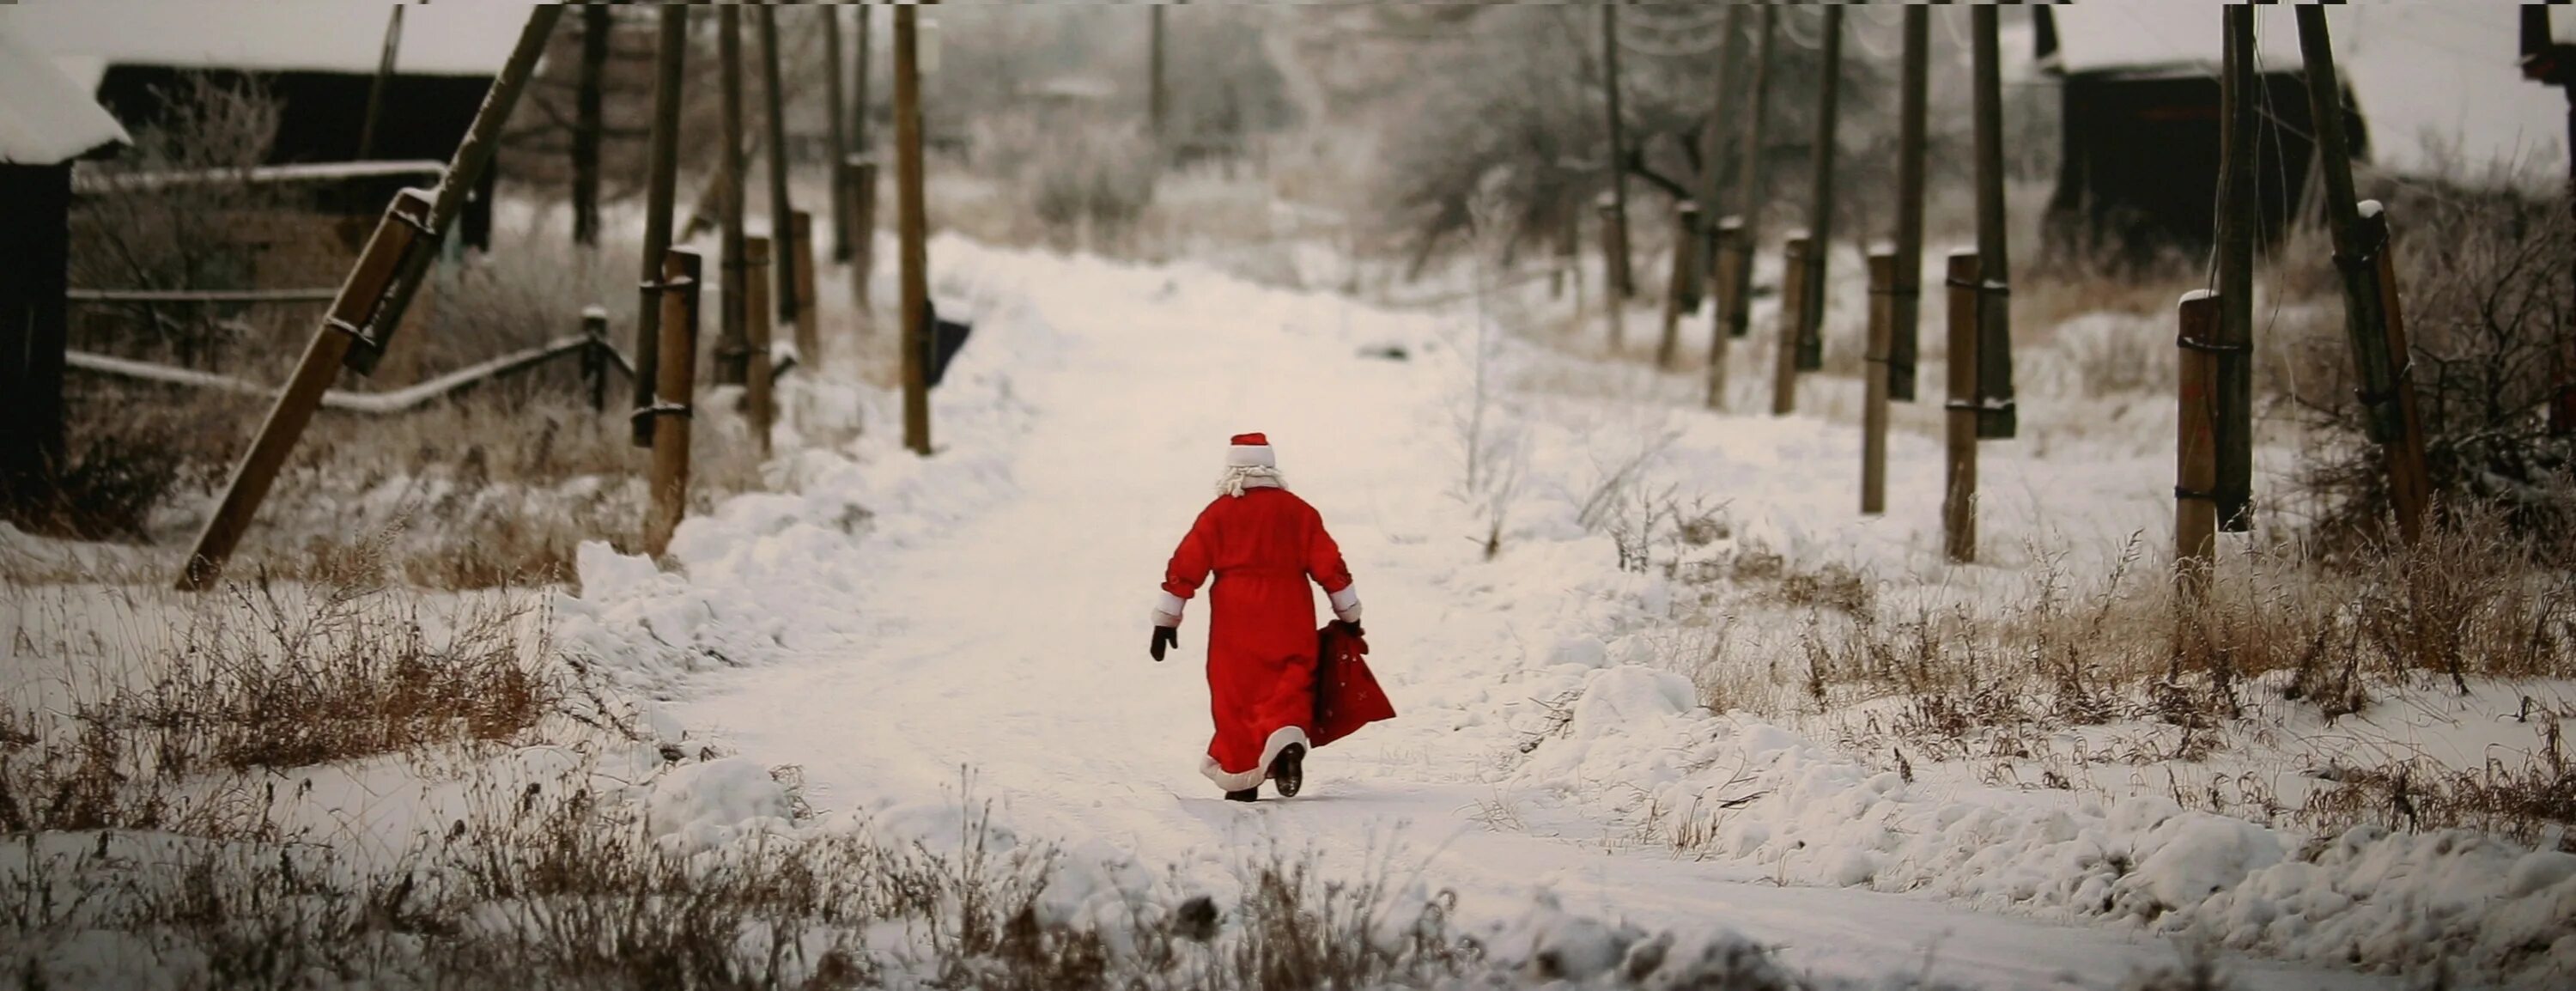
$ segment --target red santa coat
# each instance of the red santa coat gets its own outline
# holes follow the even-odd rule
[[[1306,744],[1313,717],[1317,627],[1310,578],[1332,596],[1336,609],[1357,613],[1353,581],[1339,549],[1314,508],[1281,487],[1247,487],[1240,496],[1220,495],[1201,513],[1168,562],[1163,590],[1178,600],[1189,600],[1213,572],[1207,639],[1211,708],[1215,729],[1201,772],[1229,792],[1258,786],[1273,758],[1289,744]]]

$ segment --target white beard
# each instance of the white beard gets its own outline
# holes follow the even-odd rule
[[[1248,488],[1260,488],[1265,487],[1286,489],[1284,478],[1278,469],[1272,467],[1252,466],[1231,467],[1221,476],[1216,485],[1217,493],[1240,498]]]

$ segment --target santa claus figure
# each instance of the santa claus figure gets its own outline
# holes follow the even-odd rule
[[[1201,769],[1232,801],[1254,801],[1261,781],[1270,779],[1282,797],[1298,793],[1315,712],[1316,620],[1310,580],[1323,588],[1336,618],[1356,629],[1362,610],[1341,552],[1315,509],[1287,490],[1266,437],[1254,433],[1233,436],[1215,500],[1200,514],[1168,562],[1162,594],[1154,610],[1151,654],[1157,662],[1175,645],[1186,605],[1213,573],[1207,635],[1208,674],[1215,731]]]

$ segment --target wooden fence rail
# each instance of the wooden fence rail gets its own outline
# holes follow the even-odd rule
[[[321,408],[370,415],[392,415],[412,412],[429,403],[491,380],[512,376],[566,357],[578,358],[586,352],[605,356],[605,365],[630,378],[636,373],[631,360],[611,346],[582,334],[559,338],[544,345],[506,354],[405,388],[378,393],[333,390],[322,393]],[[235,377],[86,352],[72,351],[66,354],[69,369],[149,383],[267,397],[277,395],[278,387]]]
[[[232,303],[247,304],[270,303],[330,303],[337,297],[338,287],[259,290],[153,290],[131,289],[69,289],[64,293],[67,303]]]

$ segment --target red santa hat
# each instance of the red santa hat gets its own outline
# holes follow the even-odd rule
[[[1276,468],[1274,452],[1264,434],[1255,432],[1235,435],[1230,439],[1226,462],[1229,467],[1253,467]]]

